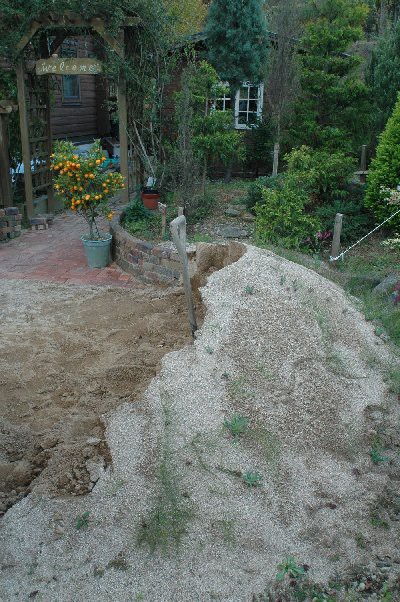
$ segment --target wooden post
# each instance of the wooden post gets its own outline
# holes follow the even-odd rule
[[[365,172],[367,169],[367,145],[362,145],[361,153],[361,157],[360,170]]]
[[[338,257],[340,252],[340,242],[342,226],[343,214],[337,213],[335,219],[334,229],[333,240],[332,244],[331,257],[334,258]]]
[[[18,96],[19,113],[22,151],[22,156],[24,167],[25,200],[26,212],[28,218],[33,217],[33,189],[32,182],[31,159],[27,110],[27,105],[24,74],[24,65],[22,57],[17,64],[16,69]]]
[[[0,205],[7,207],[12,206],[12,194],[10,173],[10,169],[8,145],[8,134],[7,129],[8,111],[3,113],[0,107]],[[10,112],[12,110],[10,106]]]
[[[280,146],[279,143],[275,143],[274,145],[273,158],[273,167],[272,176],[275,177],[278,175],[278,171],[279,157]]]
[[[166,230],[166,211],[167,207],[166,204],[159,202],[158,204],[158,208],[161,213],[162,217],[162,228],[161,233],[163,240],[165,240]]]
[[[173,240],[181,260],[183,268],[183,280],[187,303],[188,309],[189,319],[192,335],[194,337],[197,330],[197,323],[194,306],[193,296],[190,279],[189,270],[189,266],[186,248],[186,218],[182,215],[176,218],[171,222],[170,227]]]
[[[121,199],[125,204],[129,203],[129,173],[128,150],[127,121],[127,110],[126,87],[126,81],[124,77],[120,75],[118,86],[118,103],[119,125],[120,158],[120,170],[125,179],[125,188],[122,192]],[[119,39],[123,54],[122,58],[124,58],[125,46],[124,42],[125,38],[123,29],[120,30]]]

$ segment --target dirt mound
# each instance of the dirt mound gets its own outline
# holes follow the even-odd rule
[[[1,309],[2,343],[0,351],[0,514],[34,488],[44,493],[81,495],[91,490],[99,475],[94,466],[107,466],[111,461],[105,437],[102,416],[122,403],[136,400],[158,371],[162,356],[173,349],[182,347],[188,340],[184,300],[181,295],[159,294],[151,290],[134,292],[111,289],[64,287],[32,283],[1,281]]]

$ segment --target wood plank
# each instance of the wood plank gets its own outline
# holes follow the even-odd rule
[[[118,104],[119,126],[120,156],[120,170],[125,180],[125,188],[122,192],[121,198],[124,203],[129,203],[129,168],[128,157],[127,116],[126,80],[120,76],[118,84]],[[124,30],[120,30],[119,41],[123,51],[122,59],[124,57],[125,39]]]
[[[34,21],[33,21],[29,30],[27,34],[23,36],[19,42],[17,44],[17,50],[22,51],[26,46],[41,26],[40,22]]]
[[[24,166],[24,176],[25,190],[26,210],[28,218],[33,216],[33,189],[32,184],[31,161],[28,124],[27,113],[27,108],[24,73],[24,64],[22,58],[17,62],[16,70],[17,82],[20,125],[22,153],[22,155]]]
[[[12,193],[10,173],[10,169],[8,145],[8,117],[5,115],[0,115],[0,202],[4,207],[8,207],[12,205]]]
[[[99,18],[95,18],[91,20],[91,24],[93,28],[109,45],[121,58],[124,58],[124,47],[123,43],[122,38],[118,41],[110,35],[107,31],[103,20]]]
[[[96,75],[102,72],[102,64],[98,59],[84,58],[60,58],[50,57],[52,58],[38,60],[36,63],[36,73],[38,76],[47,75],[79,75],[83,74],[88,75]]]

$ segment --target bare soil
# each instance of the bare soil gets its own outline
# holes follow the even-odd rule
[[[180,348],[190,340],[183,294],[178,291],[172,294],[148,289],[137,291],[75,287],[29,282],[2,281],[0,285],[0,320],[2,335],[0,356],[0,514],[33,489],[44,493],[82,495],[91,490],[98,477],[91,467],[102,462],[105,467],[111,460],[105,437],[102,416],[125,402],[133,402],[139,398],[159,369],[161,358],[169,351]]]

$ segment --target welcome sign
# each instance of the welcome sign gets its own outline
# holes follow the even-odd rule
[[[83,58],[51,58],[39,60],[36,64],[36,75],[95,75],[102,72],[102,64],[97,59]]]

